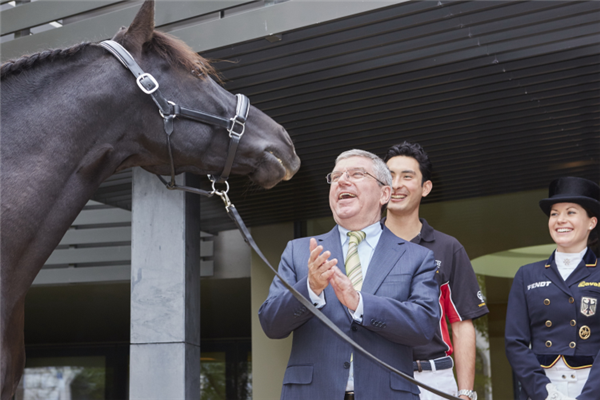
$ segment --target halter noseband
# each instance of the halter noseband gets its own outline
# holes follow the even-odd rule
[[[225,195],[229,188],[227,181],[232,167],[238,145],[245,130],[245,124],[248,116],[250,105],[249,99],[244,94],[236,94],[237,102],[235,117],[229,119],[190,109],[185,108],[165,99],[158,89],[159,85],[155,78],[150,74],[143,71],[128,51],[115,41],[105,40],[99,44],[112,54],[135,76],[138,87],[146,94],[150,95],[157,106],[164,123],[164,127],[167,137],[168,152],[170,160],[171,174],[171,180],[168,184],[162,177],[158,176],[168,189],[178,189],[209,196],[222,193],[215,189],[215,183],[226,183]],[[173,122],[177,116],[203,123],[220,126],[227,130],[230,138],[228,152],[223,171],[219,176],[207,175],[212,183],[213,192],[182,186],[175,185],[175,170],[171,147],[170,136],[174,129]]]

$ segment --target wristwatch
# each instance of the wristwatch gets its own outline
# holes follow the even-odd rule
[[[472,400],[477,400],[477,393],[473,390],[467,390],[463,389],[458,392],[458,396],[459,396],[463,395],[468,397]]]

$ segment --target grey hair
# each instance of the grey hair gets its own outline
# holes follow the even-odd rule
[[[370,159],[372,161],[375,175],[379,181],[384,182],[388,186],[392,186],[392,178],[391,173],[388,168],[385,162],[378,156],[370,152],[363,150],[357,149],[353,149],[341,153],[336,159],[335,164],[344,159],[352,157],[361,157]]]

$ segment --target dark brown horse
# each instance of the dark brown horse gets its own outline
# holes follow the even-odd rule
[[[23,337],[25,296],[35,277],[72,222],[103,180],[118,171],[138,165],[156,174],[169,175],[171,170],[163,121],[152,99],[138,88],[132,75],[115,57],[98,44],[85,43],[67,49],[46,51],[5,63],[1,67],[1,226],[1,400],[10,400],[21,377],[25,362]],[[200,110],[226,119],[235,115],[236,97],[219,86],[208,76],[213,72],[209,64],[179,40],[154,30],[154,2],[146,1],[129,28],[122,28],[113,39],[129,51],[143,70],[154,75],[164,98],[191,109]],[[290,179],[300,166],[290,138],[283,128],[253,106],[249,112],[244,135],[238,147],[231,173],[246,175],[258,185],[269,189],[283,179]],[[177,119],[171,141],[176,173],[220,174],[227,154],[229,137],[225,129],[189,120]]]

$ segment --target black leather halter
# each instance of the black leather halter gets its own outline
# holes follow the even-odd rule
[[[146,94],[150,95],[154,102],[158,106],[160,114],[164,122],[164,127],[167,137],[168,152],[170,160],[171,174],[171,180],[168,184],[162,177],[158,176],[166,185],[169,190],[178,189],[209,196],[216,193],[215,183],[225,183],[228,191],[227,180],[231,171],[237,148],[245,129],[245,124],[248,116],[250,105],[249,99],[244,94],[236,94],[237,102],[235,117],[228,119],[180,106],[171,101],[167,101],[159,91],[159,84],[152,75],[143,71],[128,51],[115,41],[107,40],[99,44],[112,54],[133,74],[140,89]],[[177,116],[207,124],[216,125],[224,128],[228,131],[230,139],[226,161],[222,172],[219,176],[207,175],[213,184],[213,192],[209,192],[198,189],[175,185],[175,170],[171,146],[170,138],[174,128],[174,120]]]

